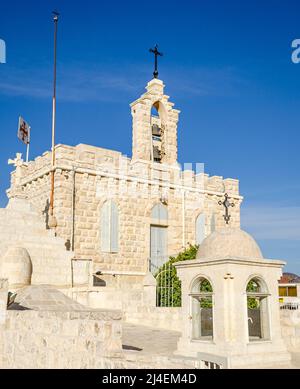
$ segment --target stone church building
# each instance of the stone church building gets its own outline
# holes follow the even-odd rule
[[[161,80],[153,78],[147,85],[146,92],[131,104],[132,126],[132,158],[127,157],[120,152],[83,144],[72,146],[60,144],[56,146],[54,208],[57,225],[54,232],[56,237],[64,241],[65,248],[72,253],[72,266],[66,265],[63,271],[71,274],[67,281],[56,281],[61,288],[89,288],[105,286],[107,290],[135,288],[139,286],[149,270],[153,272],[172,255],[176,255],[189,244],[200,244],[205,237],[215,230],[224,227],[224,207],[220,204],[226,192],[233,206],[230,210],[229,226],[235,228],[240,227],[240,206],[242,198],[239,194],[238,180],[208,175],[200,168],[195,172],[189,169],[183,171],[178,162],[177,138],[184,135],[184,129],[179,126],[179,112],[164,91],[165,86]],[[51,152],[47,152],[28,163],[23,162],[20,157],[13,161],[17,169],[11,173],[11,186],[7,193],[10,200],[18,197],[26,198],[45,223],[45,229],[48,228],[51,163]],[[48,272],[49,283],[55,284],[54,272]],[[33,263],[33,280],[35,268]]]
[[[300,337],[300,303],[292,312],[286,304],[279,306],[278,285],[285,262],[264,258],[258,245],[250,235],[240,229],[240,201],[238,180],[207,175],[200,164],[193,170],[180,168],[177,153],[177,136],[185,131],[179,127],[179,112],[164,93],[164,82],[155,78],[147,84],[145,93],[131,104],[132,124],[132,157],[128,158],[120,152],[82,144],[75,146],[57,145],[55,149],[55,163],[53,167],[51,151],[26,164],[19,154],[8,162],[16,167],[11,174],[11,186],[7,192],[9,200],[7,207],[0,210],[0,367],[111,368],[214,368],[291,366],[292,353],[299,353]],[[199,244],[196,259],[177,262],[173,267],[181,283],[181,306],[157,303],[158,290],[173,294],[173,289],[166,283],[161,285],[156,273],[170,256],[175,256],[190,244]],[[55,228],[51,219],[50,194],[54,171],[54,204]]]

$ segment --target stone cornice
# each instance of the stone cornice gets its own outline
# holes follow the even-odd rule
[[[162,178],[157,180],[153,179],[142,178],[135,176],[125,175],[116,173],[112,173],[105,171],[92,169],[88,168],[74,167],[66,165],[56,165],[54,169],[50,168],[42,168],[42,171],[37,174],[34,174],[31,178],[20,179],[20,185],[24,186],[38,179],[43,177],[51,172],[52,170],[57,171],[67,171],[85,174],[90,174],[90,175],[107,177],[146,184],[159,186],[167,188],[174,189],[183,190],[198,193],[219,196],[223,196],[224,192],[213,191],[185,185],[176,184],[169,181],[163,182]],[[229,193],[232,198],[239,201],[243,201],[243,196]]]
[[[236,258],[227,257],[223,258],[208,258],[205,260],[190,260],[174,263],[175,268],[181,268],[209,266],[212,266],[226,264],[232,264],[245,265],[247,266],[252,265],[266,267],[276,267],[280,268],[287,264],[284,261],[275,259],[260,259],[252,258],[254,259],[249,258],[249,259],[234,257]]]

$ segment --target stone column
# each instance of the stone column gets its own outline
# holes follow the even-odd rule
[[[145,276],[143,280],[143,304],[146,306],[150,306],[155,307],[156,305],[156,280],[150,271]]]

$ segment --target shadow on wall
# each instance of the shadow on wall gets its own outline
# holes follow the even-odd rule
[[[45,214],[45,219],[46,229],[50,229],[49,224],[49,214],[50,204],[48,199],[47,199],[45,207],[42,213],[43,213],[44,216]]]

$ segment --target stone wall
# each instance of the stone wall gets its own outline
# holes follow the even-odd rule
[[[0,325],[4,324],[6,319],[6,312],[8,300],[8,280],[6,279],[0,278]]]
[[[71,289],[62,290],[69,297],[83,305],[99,309],[107,309],[111,308],[113,303],[114,309],[118,309],[122,311],[124,321],[141,325],[170,330],[181,331],[182,327],[182,318],[181,307],[156,307],[156,281],[150,272],[147,276],[139,280],[135,277],[134,281],[130,281],[128,276],[124,276],[124,281],[118,285],[112,281],[110,287],[74,287]],[[131,283],[131,289],[125,286]]]
[[[20,311],[7,311],[7,318],[5,324],[0,325],[0,368],[94,368],[117,367],[121,364],[122,350],[122,343],[121,312],[47,312],[27,310]]]
[[[182,331],[182,320],[183,320],[181,307],[159,307],[143,306],[139,306],[134,309],[124,312],[124,320],[130,323],[148,326],[151,327],[169,330],[178,331]]]
[[[58,224],[56,230],[57,236],[63,238],[66,245],[74,249],[76,258],[93,259],[94,270],[133,272],[146,272],[150,255],[150,239],[151,209],[163,196],[167,198],[168,218],[168,254],[172,255],[176,254],[189,243],[195,243],[195,227],[196,217],[203,211],[206,216],[206,235],[211,232],[213,214],[215,221],[215,228],[221,228],[224,224],[223,215],[225,210],[217,202],[223,198],[224,192],[228,192],[235,204],[231,211],[231,225],[237,228],[240,224],[240,204],[242,199],[239,195],[238,180],[209,177],[205,174],[196,176],[192,171],[181,171],[170,166],[155,164],[150,166],[140,162],[133,162],[119,153],[91,146],[81,145],[74,147],[59,145],[56,149],[55,191],[54,210]],[[49,203],[50,173],[50,152],[22,167],[22,177],[19,182],[25,195],[36,208],[47,224]],[[101,252],[100,231],[100,212],[102,206],[107,199],[112,199],[116,202],[119,212],[119,249],[117,253],[105,253]],[[8,194],[14,193],[15,171],[12,175],[12,186]]]
[[[280,309],[281,328],[282,336],[289,352],[295,352],[300,353],[300,311],[298,310]]]
[[[50,284],[59,287],[71,287],[71,258],[74,254],[66,248],[64,239],[55,236],[53,230],[47,230],[39,214],[28,200],[16,198],[11,198],[7,207],[0,210],[0,277],[9,278],[9,285],[11,290],[26,284]],[[24,261],[25,259],[30,265],[26,269]],[[28,272],[27,277],[25,277],[25,272]],[[12,285],[16,283],[20,285]]]

